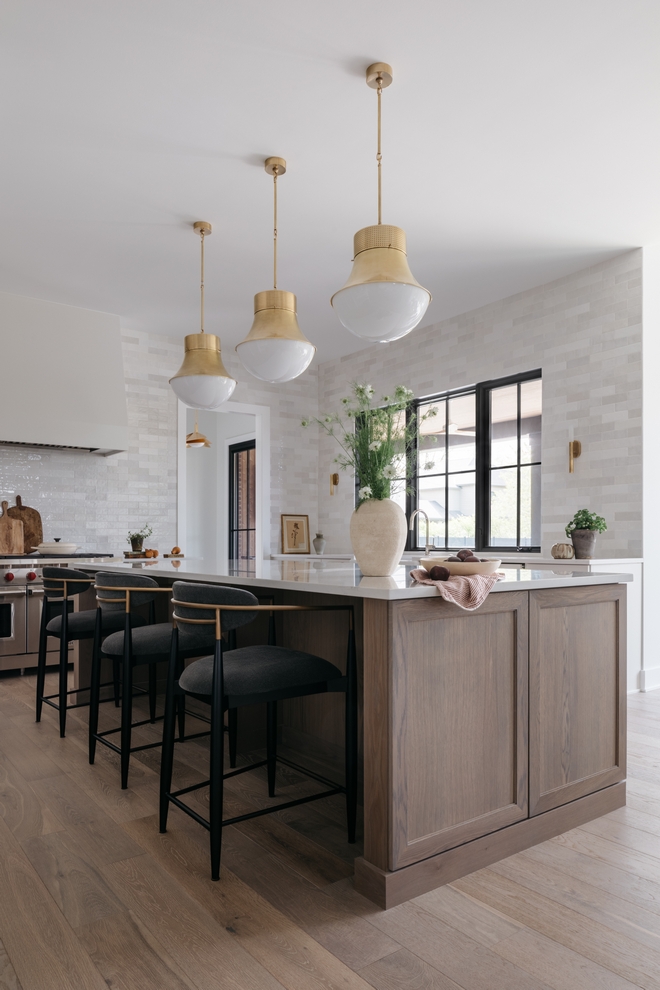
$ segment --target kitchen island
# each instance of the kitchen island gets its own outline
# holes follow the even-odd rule
[[[382,907],[390,907],[625,805],[626,585],[630,575],[510,570],[477,611],[466,612],[440,598],[435,587],[412,585],[409,566],[401,566],[391,578],[363,577],[352,562],[299,560],[230,563],[182,560],[102,564],[104,570],[134,572],[138,569],[165,584],[177,579],[241,586],[278,603],[354,605],[361,677],[364,854],[355,863],[355,887]],[[341,698],[317,696],[282,704],[281,742],[302,763],[340,773],[343,729]],[[283,614],[279,642],[318,654],[343,667],[347,624],[340,612]]]

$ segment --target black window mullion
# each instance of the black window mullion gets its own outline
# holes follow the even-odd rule
[[[247,556],[249,557],[252,545],[256,556],[256,546],[254,542],[256,538],[256,528],[250,526],[238,527],[238,484],[237,457],[244,453],[256,448],[255,440],[251,440],[229,445],[229,507],[228,518],[229,540],[228,551],[231,559],[238,559],[240,550],[239,551],[240,534],[245,532],[247,543]],[[250,459],[248,454],[245,465],[247,488],[249,492],[254,483],[255,473],[250,467]],[[250,497],[248,493],[246,507],[249,521],[249,511]]]
[[[517,549],[520,549],[521,543],[520,532],[521,510],[521,412],[521,383],[517,382],[517,389],[517,473],[516,524],[516,541]]]
[[[415,417],[416,427],[410,446],[406,448],[405,458],[406,462],[405,476],[406,480],[406,507],[408,521],[413,512],[418,506],[419,498],[418,494],[419,490],[419,425],[418,418],[420,402],[416,401],[406,408],[406,425],[409,426],[414,413]],[[412,531],[408,528],[406,543],[406,549],[413,552],[416,548],[416,530]]]
[[[476,389],[476,435],[475,452],[475,549],[482,550],[490,544],[490,391],[479,384]]]

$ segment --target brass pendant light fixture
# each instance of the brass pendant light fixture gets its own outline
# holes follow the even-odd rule
[[[204,434],[199,432],[198,423],[198,413],[196,410],[195,417],[194,431],[186,436],[186,448],[211,447],[211,443]]]
[[[427,310],[431,297],[430,293],[415,280],[408,265],[405,232],[399,227],[382,224],[382,184],[381,113],[382,91],[392,83],[392,69],[390,65],[378,62],[369,66],[366,72],[366,84],[377,91],[377,174],[378,224],[358,230],[354,238],[354,262],[352,271],[346,284],[332,296],[331,303],[344,327],[361,338],[375,342],[393,341],[405,335],[417,326]]]
[[[198,221],[193,224],[193,228],[201,237],[201,282],[200,286],[201,308],[200,333],[186,335],[184,341],[185,352],[183,363],[178,371],[169,382],[177,397],[187,406],[197,409],[216,409],[229,399],[235,388],[236,382],[228,373],[222,362],[220,340],[216,335],[204,333],[204,241],[212,232],[211,224],[204,221]]]
[[[278,157],[269,157],[264,162],[265,171],[273,177],[273,289],[257,293],[254,298],[254,322],[246,339],[237,345],[236,350],[243,365],[249,373],[258,379],[273,383],[281,383],[295,379],[308,368],[316,349],[303,335],[298,324],[296,312],[296,297],[294,293],[277,289],[277,241],[278,235],[277,212],[277,179],[286,172],[286,161]]]

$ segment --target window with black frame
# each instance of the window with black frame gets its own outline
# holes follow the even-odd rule
[[[439,549],[454,550],[466,547],[482,550],[540,549],[541,507],[541,450],[542,382],[540,369],[522,375],[486,382],[415,401],[413,407],[420,420],[415,449],[408,456],[406,509],[410,514],[416,507],[424,511],[429,518],[429,541]],[[410,535],[408,549],[414,550],[425,546],[426,522],[419,514],[415,529]],[[432,407],[438,411],[434,417],[423,419],[424,413]]]
[[[254,439],[229,445],[229,559],[239,560],[254,559],[256,555],[256,487],[255,483],[256,445]]]

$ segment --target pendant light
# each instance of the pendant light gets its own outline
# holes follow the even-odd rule
[[[211,443],[204,434],[200,433],[198,427],[198,413],[196,410],[195,417],[194,431],[186,436],[186,448],[211,447]]]
[[[216,335],[204,333],[204,241],[212,232],[211,223],[198,221],[193,224],[193,228],[201,237],[201,310],[200,333],[187,335],[184,339],[185,350],[183,363],[178,371],[169,382],[176,395],[185,405],[197,409],[215,409],[229,399],[236,385],[236,381],[230,377],[222,362],[220,340]]]
[[[274,219],[273,242],[273,289],[257,293],[254,298],[254,322],[246,339],[237,345],[236,350],[243,365],[249,373],[258,379],[273,383],[282,383],[295,379],[307,369],[317,349],[305,338],[299,327],[296,314],[296,297],[294,293],[277,289],[277,178],[286,173],[286,161],[278,157],[270,157],[265,160],[265,171],[273,177],[273,209]]]
[[[377,176],[378,224],[358,230],[354,238],[354,265],[346,285],[332,296],[331,303],[344,327],[360,338],[376,342],[389,342],[404,336],[418,325],[429,305],[431,294],[415,280],[409,268],[406,253],[406,234],[400,227],[382,224],[382,165],[381,142],[381,108],[382,90],[392,83],[392,67],[385,63],[374,63],[366,70],[366,82],[369,87],[377,90]]]

